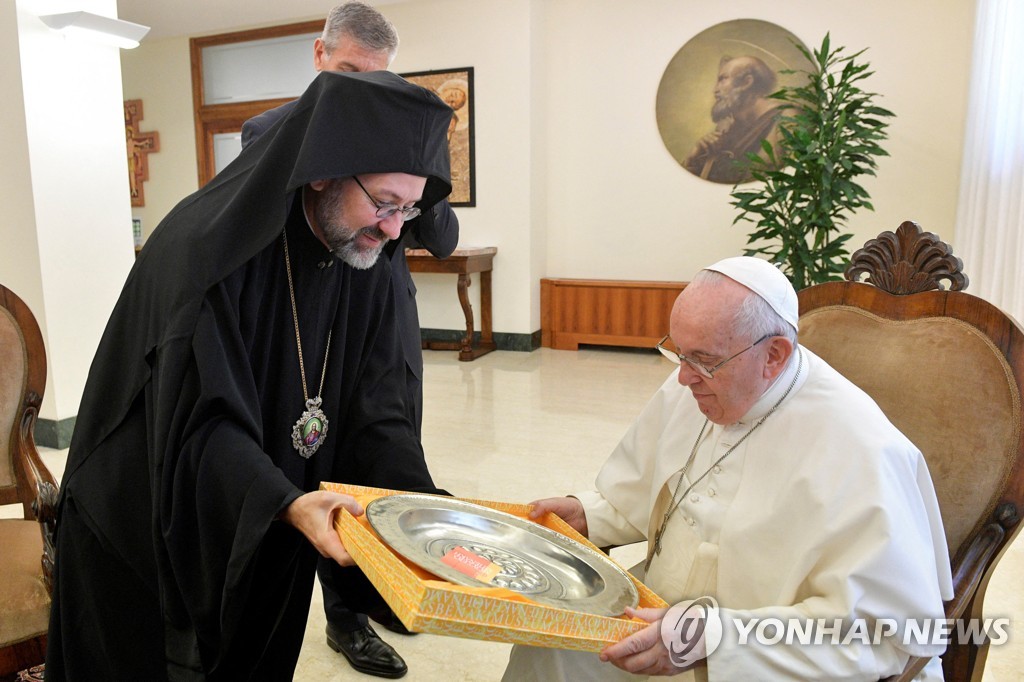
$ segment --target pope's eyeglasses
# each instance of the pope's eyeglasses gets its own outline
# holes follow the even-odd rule
[[[408,221],[417,217],[421,214],[421,209],[415,206],[406,208],[401,207],[389,202],[379,202],[375,200],[361,183],[356,176],[352,176],[353,179],[376,209],[376,217],[383,219],[389,218],[396,213],[402,213],[403,221]]]
[[[713,366],[709,367],[694,359],[690,358],[683,354],[669,349],[664,346],[665,342],[669,340],[669,335],[666,335],[656,346],[663,356],[678,365],[684,361],[702,376],[707,379],[714,379],[714,373],[720,369],[728,362],[749,350],[763,341],[777,334],[766,334],[747,347]]]

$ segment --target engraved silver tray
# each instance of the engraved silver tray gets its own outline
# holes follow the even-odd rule
[[[417,494],[401,494],[377,498],[366,505],[365,512],[369,524],[392,549],[423,569],[455,584],[472,587],[504,587],[544,605],[604,616],[620,616],[627,606],[636,607],[639,600],[637,589],[625,572],[604,555],[555,531],[516,516],[457,499]],[[499,566],[501,570],[489,583],[478,580],[442,562],[441,558],[458,546]]]

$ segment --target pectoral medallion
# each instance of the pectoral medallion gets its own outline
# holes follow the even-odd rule
[[[292,442],[299,455],[307,459],[313,455],[325,440],[328,428],[328,421],[324,412],[320,409],[321,401],[320,395],[306,401],[306,410],[296,422],[292,431]]]
[[[320,408],[333,330],[329,331],[324,353],[324,360],[318,394],[312,398],[308,398],[308,393],[298,318],[286,231],[282,231],[287,279],[294,327],[301,380],[306,409],[294,425],[292,432],[293,446],[303,458],[307,459],[311,457],[325,440],[328,427],[328,421],[325,414]]]

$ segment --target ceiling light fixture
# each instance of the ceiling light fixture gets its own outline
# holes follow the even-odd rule
[[[142,38],[150,31],[149,27],[123,20],[104,16],[84,11],[71,12],[40,16],[41,21],[51,28],[67,34],[79,34],[102,40],[122,48],[129,49],[137,47]]]

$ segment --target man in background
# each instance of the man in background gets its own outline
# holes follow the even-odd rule
[[[715,101],[710,115],[716,127],[699,141],[683,164],[686,169],[697,176],[714,182],[734,184],[749,178],[746,168],[747,154],[761,152],[761,141],[767,139],[775,145],[778,104],[767,97],[776,89],[777,75],[760,59],[753,56],[727,57],[721,60],[714,92]]]
[[[327,620],[327,640],[332,649],[343,654],[351,665],[360,672],[390,678],[402,677],[407,671],[406,663],[393,648],[379,637],[367,620],[366,613],[389,630],[402,634],[409,634],[357,567],[341,568],[325,558],[318,568]],[[405,247],[423,246],[437,258],[447,258],[457,246],[459,234],[458,219],[446,199],[405,224],[400,238],[387,245],[384,252],[391,265],[407,383],[409,417],[420,437],[422,422],[422,381],[423,365],[420,329],[415,298],[416,291],[405,256]],[[314,41],[314,65],[317,71],[364,72],[386,70],[397,54],[399,38],[393,24],[373,8],[361,2],[347,2],[332,9],[327,18],[322,35]],[[247,120],[242,126],[242,147],[246,148],[293,108],[294,103],[288,103]]]

